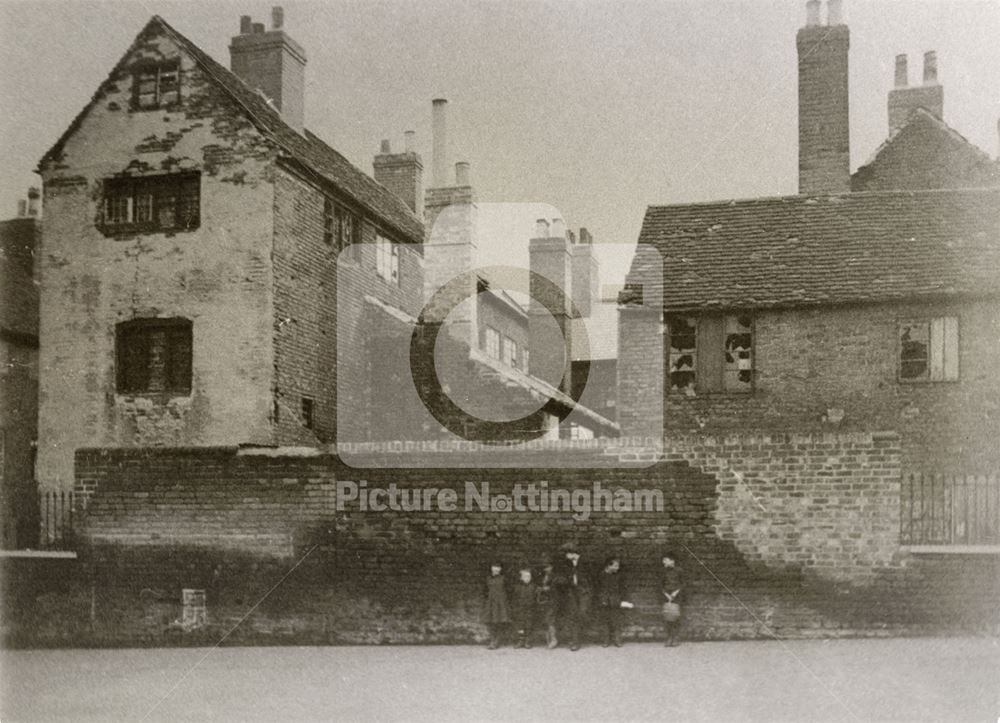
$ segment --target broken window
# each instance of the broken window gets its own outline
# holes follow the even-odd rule
[[[723,392],[750,393],[753,388],[753,320],[750,314],[699,316],[671,315],[667,317],[669,380],[669,390],[691,395],[697,392]]]
[[[116,325],[116,380],[117,391],[124,394],[147,393],[164,393],[189,394],[191,390],[192,366],[192,321],[180,318],[163,319],[157,318],[131,320]]]
[[[899,341],[899,377],[901,381],[953,381],[958,379],[958,319],[954,317],[941,317],[926,321],[903,322],[900,326]]]
[[[135,108],[141,110],[170,107],[177,104],[180,98],[179,63],[176,59],[171,61],[155,64],[145,64],[138,67],[134,75],[133,96]]]
[[[399,284],[399,249],[397,245],[381,235],[376,235],[376,271],[378,276],[391,283],[397,285]]]
[[[696,374],[697,344],[697,321],[695,317],[673,316],[667,318],[669,341],[669,386],[672,391],[694,390]]]
[[[186,173],[144,177],[105,179],[104,184],[102,223],[105,228],[112,231],[126,230],[168,231],[175,230],[190,230],[198,227],[200,222],[200,173]]]

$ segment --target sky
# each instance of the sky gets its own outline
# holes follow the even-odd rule
[[[621,264],[623,244],[635,243],[647,205],[796,193],[797,179],[797,100],[795,32],[805,21],[805,0],[639,0],[619,2],[576,0],[497,2],[438,0],[363,2],[284,2],[286,31],[306,48],[306,125],[367,173],[383,137],[401,149],[404,131],[414,129],[430,182],[430,99],[448,98],[451,160],[468,160],[479,199],[486,203],[547,204],[574,229],[585,225],[599,242],[609,242],[607,265]],[[84,105],[151,16],[156,13],[226,66],[229,38],[237,33],[241,13],[270,25],[270,2],[206,0],[184,2],[57,0],[0,0],[0,133],[6,170],[0,179],[0,218],[12,216],[29,185],[40,184],[35,165]],[[887,135],[886,103],[896,53],[909,53],[911,83],[918,82],[924,50],[937,50],[947,123],[992,156],[997,155],[1000,100],[1000,3],[996,0],[845,0],[845,17],[851,31],[850,80],[852,170],[865,162]],[[502,240],[485,249],[488,260],[526,261],[526,244],[504,249]],[[532,218],[524,220],[525,240],[534,224]]]

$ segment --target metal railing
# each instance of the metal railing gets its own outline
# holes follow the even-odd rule
[[[42,549],[55,550],[71,550],[75,542],[74,533],[75,494],[71,491],[44,491],[39,493],[40,531],[39,545]]]
[[[907,545],[1000,545],[1000,478],[996,475],[951,475],[911,473],[903,476],[901,494],[901,543]]]

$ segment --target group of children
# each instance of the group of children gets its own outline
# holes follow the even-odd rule
[[[606,558],[600,573],[592,580],[582,571],[579,552],[574,544],[568,543],[560,548],[563,556],[556,565],[550,556],[542,557],[542,571],[537,581],[529,564],[522,565],[518,571],[518,580],[508,589],[502,562],[493,561],[484,585],[483,617],[489,632],[489,649],[498,649],[508,629],[514,630],[514,648],[531,648],[533,635],[539,623],[545,632],[546,646],[550,649],[557,647],[562,637],[573,651],[579,650],[582,631],[592,603],[596,603],[603,645],[620,647],[623,611],[632,608],[618,556],[613,555]],[[660,584],[663,621],[667,646],[676,646],[680,622],[683,591],[682,573],[672,552],[666,552],[661,557],[662,570]]]

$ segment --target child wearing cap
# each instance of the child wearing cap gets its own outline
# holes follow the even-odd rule
[[[677,644],[677,638],[681,619],[684,590],[682,570],[676,565],[676,557],[673,552],[667,551],[660,557],[663,568],[661,575],[661,589],[663,597],[663,615],[665,634],[665,646],[674,648]]]
[[[522,565],[519,570],[519,581],[515,583],[512,595],[513,622],[516,633],[515,648],[531,648],[531,634],[533,629],[536,611],[537,597],[537,587],[532,580],[532,573],[530,567],[526,565]]]
[[[580,555],[574,543],[565,543],[561,549],[565,556],[556,577],[556,587],[560,593],[562,617],[562,627],[568,638],[571,651],[579,651],[581,634],[585,617],[588,611],[590,595],[590,585],[580,563]]]
[[[537,610],[545,627],[546,635],[546,648],[551,649],[557,647],[558,641],[556,630],[556,615],[557,605],[554,583],[555,574],[551,557],[545,554],[542,559],[542,574],[537,589]]]

